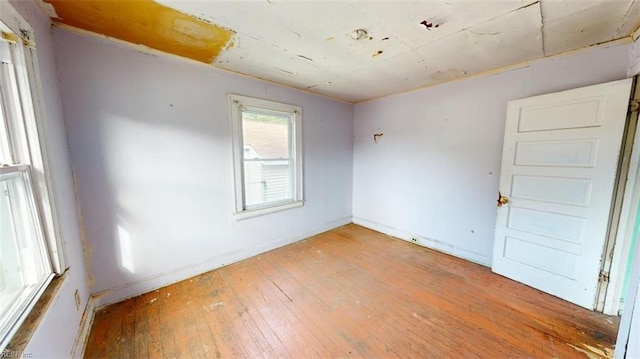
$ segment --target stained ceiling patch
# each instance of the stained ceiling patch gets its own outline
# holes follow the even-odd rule
[[[54,22],[101,34],[132,43],[146,46],[153,49],[199,61],[204,63],[211,64],[224,48],[227,47],[234,33],[232,31],[203,20],[196,18],[150,0],[122,1],[81,1],[43,0],[54,7],[56,15]]]

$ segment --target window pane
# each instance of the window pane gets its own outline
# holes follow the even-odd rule
[[[34,203],[25,171],[0,174],[0,334],[4,336],[52,271],[46,258],[41,229],[35,216]]]
[[[289,160],[245,160],[244,166],[245,207],[254,207],[269,203],[293,200],[291,188],[291,166]]]
[[[26,159],[29,152],[27,139],[22,139],[25,133],[24,122],[24,116],[20,96],[20,90],[18,86],[18,80],[16,77],[16,67],[13,61],[12,54],[15,54],[16,49],[16,45],[5,42],[0,40],[0,99],[2,103],[2,126],[0,126],[0,139],[2,148],[2,162],[7,164],[24,163],[29,163]]]
[[[7,122],[5,119],[4,110],[4,106],[0,100],[0,163],[7,164],[13,164],[14,162],[11,155],[11,152]],[[0,94],[3,90],[2,85],[0,82]]]
[[[11,114],[10,107],[12,103],[11,92],[12,94],[12,85],[9,74],[10,74],[12,63],[10,53],[10,45],[6,42],[0,40],[0,163],[9,164],[13,164],[12,151],[10,137],[9,135]]]
[[[269,159],[285,159],[289,158],[289,130],[290,116],[279,115],[267,113],[262,113],[251,111],[242,111],[242,122],[244,153],[244,159],[254,158]]]
[[[244,174],[245,208],[258,207],[265,204],[292,200],[291,181],[292,176],[289,151],[290,147],[290,128],[291,116],[251,110],[242,112]]]
[[[237,95],[229,94],[230,114],[232,120],[235,188],[235,212],[237,220],[273,212],[303,206],[303,200],[301,125],[301,117],[302,109],[298,106]]]

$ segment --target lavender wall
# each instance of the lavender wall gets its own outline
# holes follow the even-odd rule
[[[44,17],[35,3],[28,1],[11,1],[12,5],[33,27],[37,44],[40,75],[42,86],[42,97],[47,131],[46,136],[54,186],[54,195],[57,201],[57,209],[60,219],[61,229],[70,268],[63,285],[26,348],[26,352],[31,354],[33,358],[52,357],[64,358],[69,357],[78,333],[79,325],[89,294],[80,233],[66,138],[66,134],[54,59],[52,38],[49,19]],[[76,309],[74,293],[77,289],[81,302],[79,310]]]
[[[354,222],[404,239],[417,238],[423,245],[490,266],[493,240],[501,156],[507,101],[515,99],[626,78],[629,61],[630,44],[593,49],[557,58],[541,60],[522,68],[497,74],[445,84],[356,105],[354,115],[354,161],[353,210]],[[372,135],[379,132],[385,133],[378,143],[374,143]]]
[[[73,292],[78,288],[84,308],[89,292],[101,294],[101,304],[111,303],[349,222],[353,211],[355,222],[404,238],[419,237],[424,244],[489,266],[495,216],[495,208],[506,101],[523,97],[624,78],[629,64],[629,44],[595,49],[555,59],[539,61],[527,67],[495,75],[457,82],[360,104],[353,107],[272,84],[227,73],[181,60],[141,52],[128,46],[56,29],[52,47],[49,22],[31,2],[15,1],[16,8],[31,22],[36,31],[56,189],[71,268],[69,277],[26,350],[36,357],[67,357],[76,338],[81,312],[75,310]],[[230,133],[226,97],[228,92],[302,105],[305,160],[305,207],[236,222],[233,216],[233,187]],[[61,92],[72,161],[77,172],[91,278],[86,279],[60,100]],[[376,145],[372,134],[385,133]],[[58,63],[59,83],[55,76]]]
[[[627,72],[627,77],[631,77],[640,73],[640,39],[636,39],[630,47],[629,56],[629,64]]]
[[[77,174],[93,280],[92,292],[101,295],[100,304],[111,303],[221,266],[350,222],[352,190],[352,128],[353,106],[329,100],[265,82],[220,71],[208,66],[169,57],[148,54],[126,45],[57,29],[54,33],[56,55],[72,160]],[[233,218],[234,202],[230,121],[228,115],[227,92],[298,105],[302,107],[305,190],[305,203],[303,207],[239,221]]]

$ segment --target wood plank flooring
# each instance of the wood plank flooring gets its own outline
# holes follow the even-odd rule
[[[86,358],[347,358],[553,358],[596,357],[612,355],[619,319],[588,311],[492,273],[488,268],[421,247],[351,224],[317,236],[175,284],[108,307],[97,312],[85,354]]]

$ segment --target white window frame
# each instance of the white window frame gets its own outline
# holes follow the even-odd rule
[[[16,315],[9,331],[0,334],[0,349],[4,348],[38,300],[55,274],[61,274],[68,268],[54,192],[54,186],[51,174],[52,168],[48,154],[47,131],[36,52],[36,46],[31,25],[6,1],[0,1],[0,41],[9,44],[8,56],[3,56],[3,61],[10,65],[1,64],[0,69],[0,80],[4,89],[2,92],[4,108],[0,107],[3,116],[0,120],[0,139],[7,142],[0,152],[0,165],[2,172],[19,171],[25,173],[35,207],[34,220],[41,229],[42,238],[51,271],[47,278],[27,301],[21,304],[21,310]]]
[[[36,247],[40,247],[39,256],[45,270],[42,277],[37,282],[33,282],[25,286],[16,300],[7,308],[6,317],[1,318],[0,323],[0,350],[3,351],[19,328],[22,323],[43,293],[54,276],[52,268],[49,254],[46,249],[47,244],[44,238],[44,233],[37,208],[34,191],[34,187],[30,176],[31,167],[27,165],[16,165],[0,167],[0,175],[17,174],[22,178],[26,192],[26,204],[27,208],[21,208],[17,211],[21,216],[30,217],[29,222],[33,223],[33,234],[36,238],[34,240]]]
[[[302,142],[302,109],[298,106],[233,94],[229,94],[229,112],[231,121],[234,171],[235,197],[235,207],[234,215],[236,219],[243,219],[303,206],[303,165]],[[292,199],[284,201],[267,203],[256,207],[246,207],[245,202],[244,173],[244,151],[242,121],[242,113],[245,108],[263,112],[279,113],[288,115],[291,119],[289,138],[289,155],[293,171],[291,182]]]
[[[56,274],[62,274],[68,266],[61,229],[52,176],[52,166],[49,157],[49,147],[47,141],[47,127],[43,107],[39,66],[37,61],[36,48],[32,27],[7,1],[0,1],[0,29],[2,37],[1,41],[13,42],[16,46],[12,55],[15,69],[15,75],[18,86],[18,100],[20,104],[21,118],[14,118],[10,120],[14,123],[10,126],[8,136],[12,139],[11,143],[13,162],[8,164],[25,164],[31,167],[31,175],[33,183],[33,189],[53,268]]]

